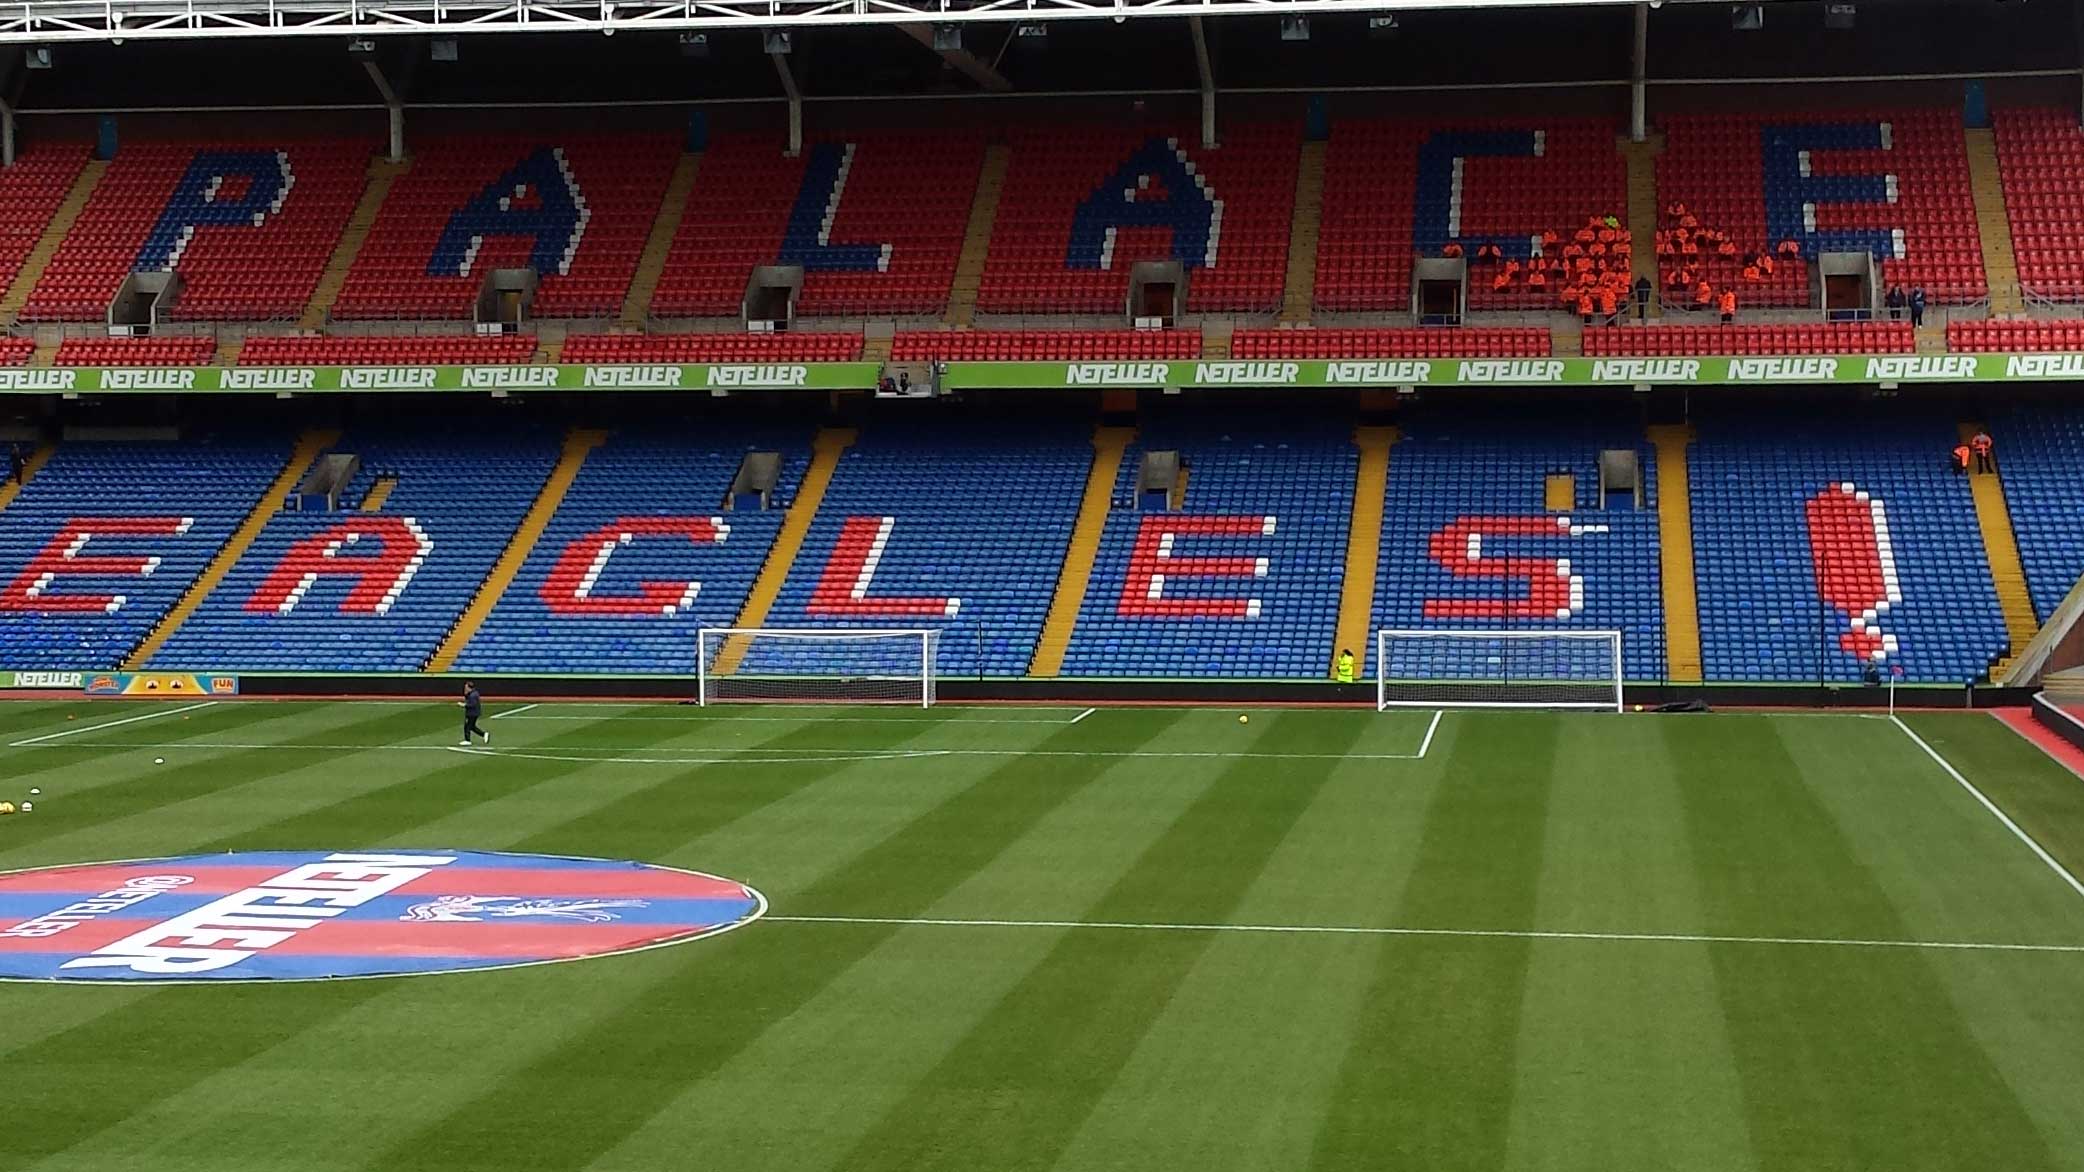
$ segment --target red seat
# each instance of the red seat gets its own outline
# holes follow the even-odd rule
[[[1253,329],[1236,331],[1232,338],[1231,356],[1240,359],[1446,358],[1515,358],[1548,357],[1552,351],[1550,331],[1538,328],[1471,328],[1456,329],[1380,328]]]
[[[218,343],[211,337],[176,337],[139,338],[68,338],[61,343],[53,358],[53,364],[62,367],[174,367],[209,365],[215,358]]]
[[[1202,343],[1199,331],[1091,331],[1069,330],[1039,331],[918,331],[901,331],[894,337],[891,358],[898,361],[1047,361],[1186,360],[1200,356]]]
[[[126,148],[110,164],[22,310],[23,320],[101,320],[198,151],[209,149],[275,150],[292,179],[279,209],[259,225],[199,228],[181,251],[176,266],[185,284],[172,312],[177,320],[262,320],[295,318],[304,310],[365,185],[372,143],[361,140],[150,143]]]
[[[434,336],[334,336],[250,337],[243,345],[238,360],[240,366],[363,365],[492,365],[529,363],[536,356],[536,338],[526,335],[442,335]]]
[[[1873,322],[1869,323],[1811,323],[1792,325],[1733,325],[1649,326],[1586,330],[1582,341],[1583,353],[1589,357],[1693,356],[1709,355],[1756,356],[1832,354],[1915,353],[1915,332],[1908,322]]]
[[[745,363],[854,361],[861,356],[863,341],[858,333],[799,333],[751,334],[698,333],[662,335],[636,334],[569,336],[561,352],[561,360],[570,363]]]
[[[430,139],[417,144],[414,165],[391,189],[332,309],[335,319],[469,319],[486,273],[495,268],[530,268],[533,239],[522,236],[490,236],[478,242],[468,273],[430,274],[428,268],[449,218],[507,171],[544,146],[556,149],[580,195],[586,217],[575,248],[560,270],[540,272],[531,312],[545,318],[605,317],[620,312],[677,156],[677,139],[661,135],[568,135],[555,140],[479,137]]]

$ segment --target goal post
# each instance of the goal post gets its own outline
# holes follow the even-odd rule
[[[1379,710],[1395,707],[1473,707],[1623,710],[1622,633],[1616,630],[1579,631],[1429,630],[1381,629],[1377,632],[1375,669]]]
[[[698,633],[697,678],[700,705],[735,702],[862,704],[906,704],[929,707],[935,702],[938,649],[941,631],[933,629],[702,628]]]

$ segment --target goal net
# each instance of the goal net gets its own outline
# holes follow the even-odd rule
[[[934,704],[936,665],[940,631],[929,629],[870,630],[702,628],[699,633],[698,667],[699,702],[704,705],[729,702],[903,703],[927,707]]]
[[[1622,709],[1621,635],[1619,631],[1550,631],[1398,630],[1378,630],[1376,649],[1377,710],[1393,707],[1496,707]]]

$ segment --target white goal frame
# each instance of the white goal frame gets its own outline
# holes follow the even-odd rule
[[[1624,710],[1623,691],[1622,631],[1616,630],[1498,630],[1456,629],[1438,630],[1382,628],[1375,633],[1375,676],[1378,711],[1394,708],[1483,708]],[[1609,649],[1610,679],[1543,679],[1531,675],[1515,681],[1508,666],[1494,678],[1445,676],[1433,679],[1391,678],[1389,649],[1393,641],[1418,638],[1493,642],[1562,641],[1573,643],[1604,643]],[[1440,695],[1392,694],[1407,689],[1419,694],[1429,687],[1439,690]],[[1529,693],[1525,698],[1514,698],[1509,693],[1516,687]],[[1499,696],[1457,695],[1496,690]],[[1585,693],[1595,688],[1601,693],[1595,700]]]
[[[929,709],[936,701],[937,659],[941,630],[932,628],[733,628],[705,627],[698,629],[696,668],[699,706],[733,702],[756,703],[907,704]],[[899,675],[884,670],[858,675],[841,670],[826,673],[794,671],[743,676],[737,668],[751,642],[763,639],[812,644],[909,643],[916,647],[917,671]],[[847,694],[846,685],[853,682],[871,682],[883,686],[887,694]],[[760,684],[745,694],[732,694],[729,682],[742,679]],[[815,694],[818,685],[839,685],[828,695]]]

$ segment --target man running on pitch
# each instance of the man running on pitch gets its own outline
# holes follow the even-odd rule
[[[461,705],[464,709],[463,739],[458,744],[466,746],[471,745],[473,734],[482,738],[484,743],[489,744],[490,738],[488,733],[479,728],[478,722],[482,709],[482,698],[474,682],[466,682]]]

